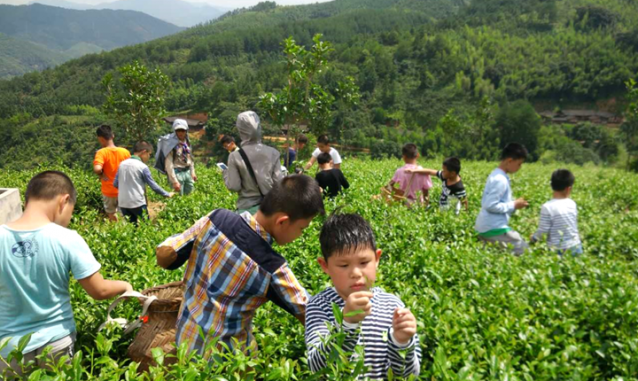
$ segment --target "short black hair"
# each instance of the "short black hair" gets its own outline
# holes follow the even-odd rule
[[[104,124],[100,126],[99,126],[96,131],[97,136],[109,140],[113,139],[114,136],[111,127],[108,125]]]
[[[417,158],[418,154],[418,149],[415,143],[408,143],[403,146],[402,151],[402,155],[409,159],[413,159]]]
[[[138,141],[134,146],[134,153],[143,152],[141,151],[153,152],[153,148],[152,145],[145,141]]]
[[[563,191],[567,188],[573,186],[575,181],[575,177],[572,172],[566,169],[558,169],[552,173],[551,180],[551,186],[554,191]]]
[[[446,158],[443,162],[443,166],[445,166],[447,170],[451,172],[460,173],[461,169],[461,164],[460,160],[456,157],[448,157],[450,158]]]
[[[526,148],[522,145],[517,143],[510,143],[505,146],[502,152],[501,156],[501,160],[504,160],[510,158],[514,160],[519,160],[521,159],[526,160],[528,156],[528,152]]]
[[[330,140],[328,136],[324,134],[325,135],[320,135],[317,139],[317,143],[320,144],[328,145],[330,144]]]
[[[324,208],[323,199],[320,187],[314,179],[306,175],[289,175],[279,182],[275,183],[262,202],[259,209],[265,216],[271,216],[277,213],[285,213],[293,222],[297,220],[311,218],[319,214],[324,214]]]
[[[296,142],[298,143],[302,143],[306,144],[308,141],[308,139],[306,135],[302,134],[301,133],[298,137],[297,135]]]
[[[221,139],[220,141],[222,145],[222,146],[229,143],[234,143],[235,141],[235,140],[232,136],[228,135],[224,135]]]
[[[317,160],[318,164],[321,165],[328,163],[333,159],[329,153],[322,152],[322,153],[318,155]]]
[[[48,201],[53,199],[60,195],[70,194],[69,202],[74,205],[77,200],[77,192],[72,181],[65,173],[58,171],[45,171],[34,176],[28,183],[25,194],[25,205],[31,200],[37,200]]]
[[[368,222],[362,216],[355,214],[335,214],[326,220],[321,230],[320,237],[320,244],[323,257],[326,261],[333,255],[339,255],[348,254],[356,250],[370,249],[376,252],[376,244],[374,234]]]

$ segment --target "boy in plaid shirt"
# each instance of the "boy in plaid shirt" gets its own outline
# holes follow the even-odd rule
[[[196,351],[206,358],[211,355],[203,351],[213,337],[233,348],[233,337],[252,350],[256,349],[256,343],[252,333],[252,320],[258,307],[270,300],[294,316],[303,323],[305,319],[305,310],[309,295],[297,280],[284,258],[271,247],[273,240],[280,245],[288,244],[298,238],[316,215],[325,213],[320,188],[312,178],[304,175],[295,175],[284,178],[266,195],[255,217],[246,212],[241,215],[220,208],[198,221],[184,233],[169,238],[158,246],[156,253],[158,263],[162,268],[175,269],[188,262],[184,279],[186,286],[184,299],[177,323],[177,345],[186,342],[191,351]],[[204,334],[202,338],[199,333],[200,327]]]

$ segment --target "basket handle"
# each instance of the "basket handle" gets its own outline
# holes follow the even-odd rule
[[[98,328],[98,332],[105,328],[109,324],[114,322],[119,325],[124,329],[124,333],[128,334],[143,324],[141,319],[137,319],[133,322],[130,322],[124,318],[112,318],[111,313],[116,306],[120,304],[121,301],[131,298],[136,298],[144,300],[141,316],[146,316],[149,306],[158,298],[155,296],[146,296],[136,291],[127,291],[114,300],[108,308],[107,313],[107,320]]]

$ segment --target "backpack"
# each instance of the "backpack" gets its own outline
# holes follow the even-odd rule
[[[154,167],[161,173],[165,175],[167,174],[165,168],[165,160],[168,154],[172,152],[174,153],[174,149],[177,145],[180,142],[175,133],[171,133],[160,137],[158,140],[155,158],[155,162]],[[186,141],[190,144],[188,137]]]

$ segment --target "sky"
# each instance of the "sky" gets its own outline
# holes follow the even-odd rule
[[[187,0],[191,2],[206,3],[215,6],[219,6],[229,8],[240,8],[254,5],[260,2],[260,0]],[[276,3],[280,5],[309,4],[320,2],[325,2],[330,0],[275,0]],[[6,4],[19,5],[33,2],[37,2],[37,0],[0,0],[0,4]],[[77,3],[94,4],[106,2],[110,2],[110,0],[68,0]]]

